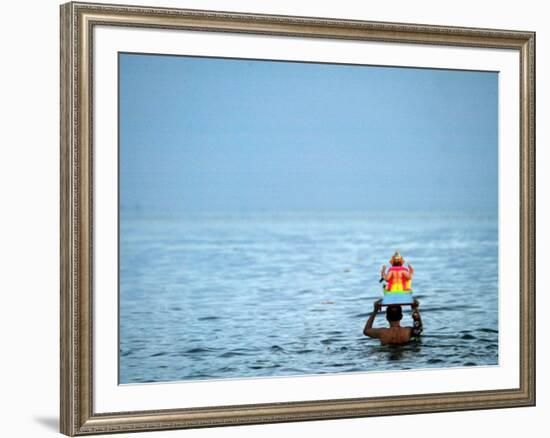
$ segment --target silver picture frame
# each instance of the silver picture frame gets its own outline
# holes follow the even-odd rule
[[[60,430],[70,436],[103,433],[142,431],[344,418],[527,406],[535,405],[535,32],[378,22],[287,16],[82,3],[68,3],[61,6],[61,311],[61,347]],[[520,156],[520,260],[520,283],[517,289],[520,306],[519,348],[520,380],[518,388],[464,392],[278,403],[238,406],[179,408],[155,411],[97,413],[93,411],[94,384],[93,379],[93,238],[93,162],[94,140],[92,136],[93,28],[100,25],[106,26],[241,33],[296,37],[378,41],[389,43],[430,44],[446,47],[472,47],[516,50],[520,60],[520,141],[518,145]]]

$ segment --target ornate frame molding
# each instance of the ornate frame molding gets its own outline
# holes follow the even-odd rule
[[[317,18],[158,8],[79,3],[68,3],[61,6],[61,176],[61,315],[61,385],[60,392],[61,432],[70,436],[100,433],[161,430],[210,426],[265,423],[478,409],[535,405],[535,34],[530,32]],[[92,71],[93,27],[99,25],[198,30],[293,36],[511,49],[519,52],[520,58],[520,289],[520,388],[514,389],[458,393],[316,401],[238,406],[97,414],[92,411],[93,386],[92,359],[92,248],[93,244],[92,199],[93,186],[92,91]]]

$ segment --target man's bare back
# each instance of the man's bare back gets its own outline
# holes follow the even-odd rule
[[[378,338],[382,344],[401,344],[408,343],[411,339],[412,327],[392,327],[390,328],[383,328],[379,329]]]

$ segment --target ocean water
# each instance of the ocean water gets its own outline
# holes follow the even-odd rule
[[[301,375],[494,365],[498,364],[498,218],[472,215],[320,214],[263,214],[217,214],[162,218],[149,218],[123,214],[120,224],[120,310],[119,382],[132,383]],[[381,346],[378,340],[366,338],[361,332],[376,300],[382,296],[379,271],[396,249],[415,267],[413,286],[424,325],[424,332],[420,341],[401,346]],[[402,325],[411,325],[410,311],[405,310]],[[381,312],[374,326],[388,326]]]

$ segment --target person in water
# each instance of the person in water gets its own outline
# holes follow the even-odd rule
[[[390,269],[386,273],[386,265],[383,265],[380,273],[381,279],[387,282],[384,290],[391,292],[411,291],[411,284],[414,272],[412,265],[408,264],[408,267],[403,266],[404,262],[403,258],[397,250],[389,261],[391,265]]]
[[[389,328],[372,328],[377,313],[381,310],[381,300],[377,300],[374,304],[374,310],[370,316],[363,330],[364,335],[372,338],[376,338],[380,340],[381,344],[404,344],[414,339],[419,337],[423,329],[422,322],[418,309],[419,303],[415,298],[412,308],[413,327],[401,327],[400,322],[403,316],[401,305],[391,305],[386,308],[386,318],[389,324]]]

